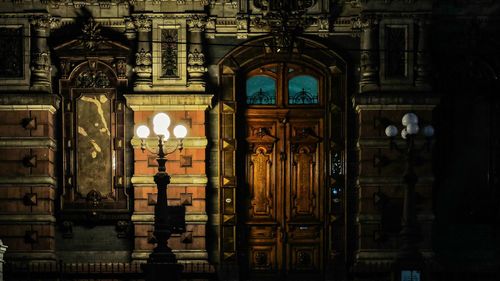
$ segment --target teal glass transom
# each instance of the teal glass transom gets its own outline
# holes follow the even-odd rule
[[[254,76],[246,80],[246,98],[247,104],[252,105],[272,105],[276,104],[276,82],[273,78],[266,76],[258,75],[260,76]]]
[[[319,104],[318,93],[318,80],[312,76],[306,75],[300,75],[296,76],[289,80],[288,91],[289,95],[289,99],[288,103],[291,104],[302,105],[315,104]]]

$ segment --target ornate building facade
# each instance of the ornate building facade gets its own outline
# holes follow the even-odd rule
[[[14,277],[19,264],[31,264],[41,275],[64,271],[85,278],[83,273],[106,274],[103,264],[111,264],[115,273],[132,274],[136,265],[146,261],[155,243],[153,228],[156,187],[152,177],[157,168],[156,155],[141,151],[141,142],[133,131],[138,125],[150,123],[156,112],[167,112],[174,123],[184,124],[188,129],[183,150],[168,156],[167,171],[172,177],[168,190],[168,204],[185,206],[186,229],[168,240],[178,259],[196,274],[216,275],[220,280],[260,279],[266,277],[305,280],[389,280],[404,238],[400,233],[405,207],[405,162],[384,133],[387,125],[400,123],[404,113],[416,113],[422,125],[433,124],[437,136],[429,143],[419,135],[414,142],[423,148],[415,162],[415,203],[418,243],[425,280],[497,280],[499,264],[499,133],[499,88],[500,57],[498,53],[499,4],[492,0],[343,0],[333,1],[129,0],[19,0],[0,3],[0,238],[7,247],[5,259]],[[146,141],[154,147],[155,137]]]

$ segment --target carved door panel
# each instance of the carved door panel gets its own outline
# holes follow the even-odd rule
[[[322,140],[320,136],[323,129],[323,111],[291,109],[247,110],[246,120],[247,124],[246,135],[247,149],[245,153],[245,164],[246,196],[243,200],[246,213],[242,215],[246,232],[245,240],[246,260],[250,276],[283,276],[299,273],[321,272],[322,264],[322,242],[323,238],[322,217],[323,210],[321,188],[323,180]]]

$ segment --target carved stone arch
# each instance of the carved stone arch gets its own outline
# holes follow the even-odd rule
[[[73,69],[68,77],[68,87],[77,88],[115,88],[119,86],[119,79],[115,69],[114,69],[106,63],[97,59],[89,59],[89,60],[82,62]]]
[[[334,171],[338,171],[336,175],[337,183],[346,185],[345,165],[346,153],[347,95],[347,80],[348,66],[346,60],[340,55],[327,46],[312,39],[304,37],[297,37],[291,53],[280,53],[273,45],[273,36],[264,36],[246,42],[235,48],[222,58],[218,64],[219,68],[219,91],[218,95],[219,109],[219,151],[220,167],[219,171],[220,185],[220,202],[224,202],[220,210],[221,217],[220,240],[222,262],[226,263],[237,262],[238,240],[236,234],[242,231],[237,224],[238,193],[245,181],[238,169],[238,157],[245,149],[236,150],[236,145],[245,137],[236,133],[244,127],[241,111],[243,107],[238,94],[242,92],[246,73],[263,65],[274,63],[294,63],[313,70],[321,75],[324,80],[322,84],[326,96],[324,104],[325,130],[321,130],[321,135],[313,135],[308,137],[298,137],[296,141],[301,146],[306,146],[311,157],[317,142],[322,148],[321,163],[316,164],[318,168],[326,168],[326,174],[332,179]],[[276,133],[277,127],[286,126],[287,115],[286,110],[277,109],[273,115],[280,121],[269,126],[270,136]],[[327,245],[329,252],[343,252],[344,245],[340,243]],[[288,157],[280,151],[276,151],[275,161],[283,161]],[[257,137],[250,136],[244,139],[248,144],[257,143]],[[325,192],[325,202],[330,200],[331,192]],[[265,143],[273,144],[282,138],[277,135],[274,140]],[[330,213],[324,214],[344,218],[343,214]],[[341,228],[345,226],[345,221],[342,219],[337,221]],[[311,193],[308,198],[316,198],[316,193]],[[325,232],[332,236],[332,228]],[[272,234],[279,230],[274,229],[270,233]],[[251,256],[250,252],[241,254]],[[312,124],[303,124],[307,127]],[[253,262],[258,265],[258,260]]]
[[[62,98],[61,119],[61,130],[63,139],[60,152],[62,160],[61,205],[60,216],[66,221],[93,223],[125,221],[130,220],[130,204],[127,189],[125,165],[125,103],[123,95],[128,88],[130,48],[123,43],[105,37],[98,32],[100,25],[91,19],[85,25],[81,35],[54,47],[54,54],[58,62],[59,92]]]

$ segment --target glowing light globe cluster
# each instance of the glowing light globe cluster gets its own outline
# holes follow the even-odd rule
[[[419,120],[417,115],[413,113],[406,113],[402,119],[402,124],[404,127],[401,132],[401,138],[406,139],[410,135],[416,135],[420,132],[420,128],[418,124]],[[397,127],[393,125],[388,125],[385,130],[385,134],[389,137],[395,137],[398,133]],[[434,135],[434,129],[432,125],[426,125],[422,130],[423,135],[429,138]]]
[[[163,136],[163,140],[168,140],[170,136],[170,133],[168,129],[170,125],[171,121],[170,117],[164,113],[159,113],[154,116],[153,121],[153,130],[155,134],[159,136]],[[136,130],[136,135],[142,139],[147,138],[150,134],[150,129],[145,125],[139,125]],[[176,138],[181,139],[185,138],[187,134],[187,130],[185,126],[181,125],[176,125],[173,131]]]

